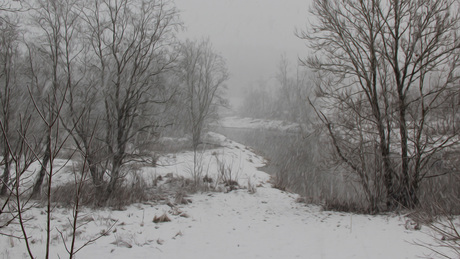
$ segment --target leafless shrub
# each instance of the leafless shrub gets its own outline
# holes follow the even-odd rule
[[[426,225],[433,231],[428,235],[431,235],[433,242],[416,242],[413,244],[426,248],[430,250],[442,258],[446,258],[455,259],[460,257],[460,229],[458,224],[453,216],[439,216],[433,221]]]
[[[197,189],[201,188],[203,175],[208,175],[209,166],[210,164],[210,159],[206,165],[205,158],[205,150],[194,150],[193,155],[193,163],[192,168],[188,169],[194,183],[196,189]]]
[[[206,183],[212,184],[213,183],[213,179],[207,175],[206,174],[203,178],[203,182]]]
[[[288,187],[288,176],[286,172],[282,170],[277,172],[276,171],[276,175],[271,177],[270,180],[272,184],[272,187],[278,189],[285,192]]]
[[[127,240],[127,238],[126,237],[122,237],[118,235],[115,235],[115,241],[110,244],[112,244],[117,246],[118,247],[132,248],[133,240]]]
[[[381,210],[380,204],[385,203],[384,210],[392,210],[404,207],[413,209],[420,203],[420,183],[434,176],[429,168],[433,157],[441,151],[459,145],[456,124],[452,123],[458,110],[458,75],[459,46],[456,32],[460,23],[460,14],[449,11],[458,7],[458,2],[454,0],[433,0],[429,6],[422,1],[405,0],[393,2],[389,6],[379,1],[330,1],[314,0],[311,12],[316,17],[307,30],[299,31],[297,35],[306,41],[314,54],[303,60],[303,64],[318,73],[317,84],[320,94],[314,106],[315,112],[327,131],[338,158],[359,181],[362,191],[373,210]],[[451,114],[444,119],[449,122],[450,130],[438,114]],[[421,22],[413,22],[415,16]]]
[[[437,241],[441,247],[445,247],[455,254],[456,254],[457,259],[460,255],[460,232],[459,225],[455,223],[452,218],[447,218],[444,220],[438,220],[437,222],[430,224],[430,228],[434,230],[440,237]],[[439,250],[438,253],[443,254]],[[442,255],[445,256],[447,255]],[[450,257],[453,258],[455,257]]]
[[[336,197],[334,198],[326,199],[323,205],[322,206],[324,210],[332,211],[347,212],[360,213],[362,214],[375,213],[375,211],[371,211],[368,206],[362,203],[351,200],[343,199]]]
[[[233,169],[233,163],[228,164],[226,161],[220,159],[216,156],[218,174],[218,178],[217,183],[222,183],[227,187],[227,191],[230,191],[238,189],[239,185],[238,180],[239,171],[234,172]]]
[[[124,209],[125,207],[135,203],[140,203],[150,201],[157,201],[162,199],[167,195],[166,191],[160,188],[154,188],[153,186],[149,186],[143,178],[139,177],[133,182],[124,181],[118,188],[119,190],[107,199],[101,199],[97,188],[89,181],[84,182],[81,187],[80,196],[80,202],[81,206],[87,206],[96,208],[105,206],[117,209]],[[52,188],[52,202],[64,206],[73,206],[75,197],[76,187],[75,183],[68,183]]]

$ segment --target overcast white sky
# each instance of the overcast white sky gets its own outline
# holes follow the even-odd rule
[[[176,6],[181,12],[181,18],[187,28],[182,37],[193,39],[199,39],[209,37],[216,51],[226,59],[230,77],[227,83],[229,90],[229,97],[232,103],[237,105],[239,96],[244,93],[244,88],[259,84],[264,81],[272,82],[281,56],[284,52],[294,66],[298,57],[304,57],[309,53],[304,43],[293,34],[296,28],[302,29],[306,26],[309,13],[310,0],[175,0]]]

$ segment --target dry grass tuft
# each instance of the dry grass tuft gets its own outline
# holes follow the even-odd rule
[[[233,190],[237,190],[239,187],[238,179],[239,173],[239,171],[234,172],[233,169],[233,161],[232,163],[228,163],[224,160],[220,160],[216,155],[217,164],[218,178],[217,182],[220,183],[224,184],[226,188],[225,187],[226,192],[232,191]]]
[[[367,205],[368,204],[363,204],[355,202],[351,200],[340,200],[336,198],[337,199],[326,199],[324,204],[322,205],[324,210],[331,211],[346,212],[350,212],[362,214],[372,214],[372,213]]]
[[[277,173],[276,176],[271,176],[270,179],[270,183],[272,184],[272,188],[274,188],[278,189],[282,191],[286,191],[288,186],[287,177],[285,177],[282,175]]]
[[[213,183],[213,179],[207,175],[206,174],[203,178],[203,182],[206,183],[211,183],[209,184]]]
[[[192,202],[191,199],[188,199],[185,191],[181,190],[179,190],[178,192],[177,190],[175,197],[175,201],[174,199],[175,204],[181,204],[186,205]]]
[[[171,220],[166,213],[164,213],[159,217],[155,215],[153,221],[155,223],[157,223],[170,222]]]

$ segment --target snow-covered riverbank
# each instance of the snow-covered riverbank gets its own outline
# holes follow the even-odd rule
[[[84,209],[79,220],[81,226],[78,230],[77,245],[81,245],[110,229],[107,233],[77,253],[77,258],[233,258],[414,258],[431,254],[429,250],[413,243],[425,243],[433,242],[426,227],[416,230],[406,228],[407,218],[395,215],[381,215],[375,216],[323,211],[320,207],[297,202],[297,195],[271,188],[268,175],[258,170],[264,163],[264,159],[253,153],[249,148],[216,134],[212,134],[213,141],[219,141],[222,147],[205,151],[200,158],[208,176],[217,180],[219,162],[225,161],[237,178],[241,188],[227,193],[221,192],[204,192],[189,196],[191,203],[172,206],[165,201],[157,203],[134,204],[120,211],[105,209]],[[146,179],[153,179],[161,175],[164,182],[168,175],[190,177],[193,156],[191,152],[183,152],[164,157],[158,162],[163,166],[142,168],[141,175]],[[57,208],[53,211],[52,258],[63,258],[67,257],[63,242],[69,242],[70,229],[68,221],[73,210],[65,208]],[[44,257],[45,223],[44,208],[34,207],[26,213],[30,219],[27,224],[31,238],[31,247],[38,259]],[[20,258],[27,257],[25,246],[21,240],[6,236],[0,236],[0,257],[5,258]],[[0,231],[10,235],[20,236],[19,224],[11,224]],[[154,224],[153,219],[164,214],[172,221]]]

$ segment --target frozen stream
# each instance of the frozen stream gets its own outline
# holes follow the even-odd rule
[[[274,130],[245,128],[227,127],[216,127],[212,130],[225,136],[228,138],[245,145],[253,148],[255,152],[261,155],[267,159],[268,163],[263,171],[272,175],[281,170],[298,171],[307,166],[304,162],[308,161],[308,147],[300,135],[296,133],[283,132]],[[294,159],[299,163],[292,163]]]

